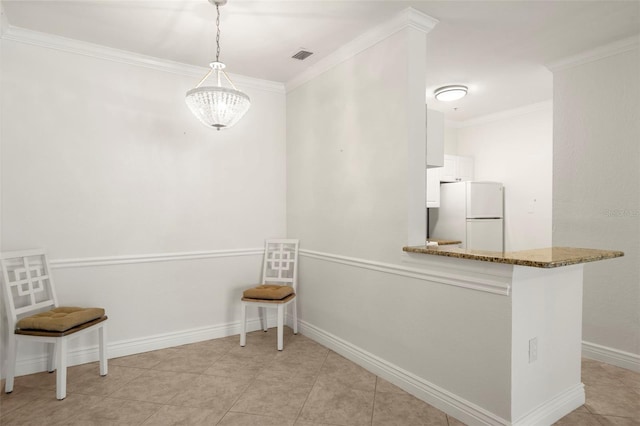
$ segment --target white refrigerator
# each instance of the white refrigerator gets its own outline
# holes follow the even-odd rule
[[[486,182],[466,181],[468,182],[442,183],[440,189],[440,208],[429,209],[429,238],[438,239],[450,239],[463,241],[460,247],[473,250],[504,251],[504,188],[502,184],[497,182]]]

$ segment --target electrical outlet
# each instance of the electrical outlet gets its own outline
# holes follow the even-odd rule
[[[529,363],[533,363],[537,360],[538,350],[538,346],[537,337],[535,337],[529,340]]]

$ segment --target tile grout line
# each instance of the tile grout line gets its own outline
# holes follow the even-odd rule
[[[221,424],[225,417],[230,413],[232,409],[235,405],[242,397],[252,384],[254,384],[257,379],[258,374],[265,368],[262,368],[254,375],[252,377],[245,387],[244,388],[239,394],[238,396],[233,402],[228,409],[216,424],[216,426]],[[231,346],[230,346],[227,352],[227,353],[231,351]],[[250,414],[248,413],[243,413],[246,414]]]
[[[377,387],[379,379],[379,378],[376,374],[376,379],[374,389],[373,402],[372,406],[371,419],[371,426],[373,426],[374,415],[375,411],[375,407],[377,392]]]
[[[328,349],[321,366],[317,376],[315,378],[307,396],[305,400],[300,408],[296,417],[294,420],[294,426],[300,419],[300,417],[305,405],[308,401],[309,397],[315,386],[322,370],[331,351],[332,350]]]
[[[118,398],[117,396],[119,389],[127,388],[132,381],[137,378],[128,378],[127,370],[137,370],[142,371],[141,375],[147,375],[153,372],[192,375],[196,377],[208,377],[217,375],[203,374],[206,369],[199,372],[166,370],[159,370],[158,367],[167,366],[163,360],[150,367],[146,366],[145,367],[115,364],[114,366],[124,370],[118,373],[117,389],[104,395],[99,395],[100,392],[108,389],[101,386],[93,386],[87,387],[84,378],[89,374],[93,376],[93,366],[85,372],[82,370],[76,370],[81,375],[75,375],[73,380],[77,382],[77,387],[76,391],[68,392],[69,396],[75,395],[82,397],[99,397],[103,399],[111,399],[115,401],[126,401],[128,398]],[[600,368],[595,371],[595,376],[588,376],[586,378],[597,379],[596,386],[610,387],[614,390],[629,392],[634,396],[640,391],[640,387],[634,386],[637,375],[625,376],[626,382],[622,382],[619,370],[604,369]],[[30,391],[25,393],[25,403],[15,406],[7,413],[1,413],[0,418],[0,424],[4,418],[10,416],[15,411],[24,410],[25,406],[33,403],[29,401],[42,401],[42,403],[49,403],[49,397],[40,396],[36,397],[32,397],[30,392],[33,391],[40,395],[39,391],[54,392],[55,386],[52,389],[51,384],[46,385],[48,375],[41,372],[35,380],[27,381],[30,385],[24,387],[21,393],[25,390]],[[244,395],[258,382],[266,379],[259,379],[260,374],[266,371],[275,363],[278,358],[274,357],[270,360],[265,358],[265,362],[253,376],[248,378],[246,386],[240,386],[239,396],[232,402],[230,407],[227,411],[221,410],[216,412],[216,415],[223,415],[215,424],[221,425],[225,416],[232,412],[233,408]],[[625,409],[621,412],[626,414],[622,416],[620,411],[609,415],[599,414],[595,412],[600,399],[593,400],[593,395],[590,401],[595,407],[588,407],[584,404],[586,418],[595,419],[597,424],[601,423],[606,424],[607,419],[636,420],[633,416],[634,411],[627,412]],[[301,416],[305,406],[309,403],[311,393],[317,384],[322,373],[332,352],[336,353],[325,347],[323,347],[326,351],[320,364],[320,368],[317,375],[313,379],[310,389],[307,393],[306,397],[297,412],[297,416],[288,418],[287,423],[293,419],[294,423],[305,421]],[[165,407],[189,407],[191,406],[173,405],[170,401],[182,391],[178,390],[167,402],[147,401],[141,401],[156,406],[158,409],[144,419],[141,424],[147,422],[161,410]],[[228,345],[224,348],[222,354],[216,351],[215,356],[211,356],[211,362],[214,364],[224,357],[234,351],[236,344],[235,342]],[[371,426],[373,426],[375,419],[375,415],[376,397],[378,393],[377,388],[380,383],[381,378],[376,375],[374,386],[373,403],[371,411]],[[175,349],[181,352],[184,352],[186,357],[190,353],[199,354],[200,349],[191,352],[191,348],[184,347],[166,348],[169,349]],[[606,379],[615,379],[615,384],[611,384],[601,385],[599,373],[603,373],[607,375]],[[305,353],[301,352],[293,351],[291,355],[295,358],[306,358]],[[445,414],[446,416],[446,421],[445,425],[453,426],[455,418]],[[74,414],[69,419],[77,418],[83,414]],[[167,359],[173,358],[173,354],[169,353]],[[81,366],[70,367],[70,374],[73,369]],[[5,403],[4,397],[0,403]],[[130,401],[137,402],[135,398]],[[193,407],[196,408],[207,408],[205,407]],[[235,354],[231,354],[232,359]],[[17,401],[22,401],[19,397]],[[193,366],[189,363],[190,368]],[[165,350],[157,350],[160,352]]]
[[[171,401],[182,391],[178,390],[175,394],[170,397],[166,402],[159,403],[148,401],[140,401],[158,405],[160,408],[148,416],[144,420],[140,425],[144,425],[152,417],[162,410],[162,407],[181,407],[198,408],[196,407],[183,406],[172,404]],[[208,376],[203,372],[197,373],[193,373],[189,371],[178,371],[157,369],[158,366],[162,365],[163,361],[159,361],[149,368],[142,368],[148,371],[150,370],[158,372],[180,374],[192,374],[198,377]],[[210,364],[212,365],[232,349],[230,344],[229,347],[224,351]],[[183,351],[188,352],[190,348],[182,347],[186,345],[181,345],[183,346],[168,349],[175,349],[179,351]],[[117,390],[111,393],[107,397],[118,400],[119,398],[110,396],[117,392]],[[130,368],[125,366],[119,366],[123,368]]]

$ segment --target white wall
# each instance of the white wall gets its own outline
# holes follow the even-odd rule
[[[622,258],[585,265],[583,328],[583,340],[615,350],[635,354],[636,368],[640,368],[640,250],[640,55],[637,41],[634,49],[600,59],[554,70],[554,149],[553,244],[560,246],[572,246],[622,250],[626,254]]]
[[[438,259],[425,266],[421,254],[416,265],[400,251],[407,242],[408,195],[407,190],[410,174],[407,163],[412,156],[411,128],[425,128],[425,123],[412,123],[406,119],[411,111],[424,111],[424,99],[412,99],[409,94],[424,93],[424,78],[409,79],[397,77],[408,75],[412,60],[425,54],[424,42],[412,44],[410,36],[417,30],[404,29],[329,70],[287,94],[287,202],[288,234],[301,238],[299,309],[303,332],[340,342],[348,349],[404,371],[418,383],[431,383],[423,388],[446,390],[441,395],[453,395],[505,418],[510,417],[509,392],[510,302],[508,297],[454,287],[435,281],[430,274],[449,259]],[[427,278],[410,268],[426,268]],[[479,385],[491,382],[493,387],[488,393]],[[444,400],[428,399],[431,403],[442,404]],[[473,362],[469,362],[468,353],[474,353]],[[423,150],[420,159],[424,170]]]
[[[444,142],[444,150],[445,154],[458,155],[458,128],[456,125],[457,123],[453,122],[445,121]]]
[[[0,106],[0,244],[2,237],[2,186],[2,138],[4,133],[3,128],[2,109]],[[2,2],[0,0],[0,38],[5,32],[9,26],[7,20]],[[0,39],[0,100],[2,97],[3,64],[3,44]],[[0,308],[1,312],[4,312],[4,307],[0,302]],[[0,370],[2,367],[2,358],[0,358]],[[3,315],[0,315],[0,325],[1,323]],[[2,343],[2,339],[0,339],[0,344]],[[2,356],[0,352],[0,357]]]
[[[160,334],[234,325],[238,321],[240,289],[259,280],[261,256],[249,248],[261,248],[266,238],[286,235],[285,92],[246,88],[253,102],[250,111],[232,130],[216,132],[205,127],[192,116],[184,102],[184,93],[196,83],[198,78],[3,39],[2,44],[2,251],[43,246],[58,267],[55,271],[61,304],[97,304],[106,307],[111,322],[109,340],[112,346]],[[148,263],[145,254],[194,252],[207,251],[209,258]],[[101,266],[74,266],[64,260],[100,257]],[[125,254],[133,259],[131,265],[105,265]],[[214,257],[218,251],[226,253],[226,257]]]
[[[367,50],[287,94],[287,205],[288,235],[300,237],[305,248],[375,259],[394,258],[408,241],[409,213],[418,211],[421,228],[415,232],[421,242],[425,233],[424,210],[424,169],[426,126],[424,112],[418,118],[422,122],[411,123],[412,108],[424,110],[424,90],[418,89],[410,95],[408,79],[392,77],[409,74],[408,45],[414,34],[405,30]],[[419,162],[417,183],[420,202],[413,210],[409,208],[409,164],[417,158]],[[409,156],[409,149],[416,139],[421,150],[414,156]],[[424,85],[423,76],[414,77],[418,84]],[[386,61],[379,61],[382,53]],[[414,93],[422,94],[415,99]]]
[[[452,282],[471,282],[478,279],[478,275],[465,270],[464,261],[420,254],[405,256],[411,259],[389,259],[398,263],[376,263],[367,258],[347,258],[331,253],[319,256],[303,253],[300,262],[299,309],[303,332],[347,356],[381,376],[462,420],[465,413],[479,411],[491,414],[491,418],[511,419],[510,366],[511,330],[511,299],[507,296],[457,287]],[[498,281],[498,277],[489,275],[490,268],[485,268],[483,278],[488,281]],[[462,413],[455,412],[455,407],[462,408]]]
[[[530,106],[468,121],[457,132],[457,154],[474,157],[475,180],[482,180],[503,182],[505,189],[505,250],[512,251],[546,247],[551,246],[552,214],[552,120],[552,106],[550,102]]]
[[[511,298],[512,304],[512,337],[511,360],[512,424],[525,425],[547,425],[557,419],[543,421],[540,415],[544,412],[548,417],[554,410],[558,416],[563,416],[584,404],[585,396],[581,381],[581,336],[583,264],[554,268],[540,268],[521,266],[514,266]],[[535,338],[536,342],[535,359],[531,361],[530,341]]]

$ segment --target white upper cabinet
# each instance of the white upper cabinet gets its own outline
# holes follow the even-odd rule
[[[468,181],[473,180],[474,170],[474,163],[472,157],[448,155],[444,155],[444,165],[440,177],[440,182],[451,182]]]
[[[427,120],[427,127],[426,132],[427,136],[426,147],[426,166],[428,169],[434,167],[442,167],[444,164],[444,113],[437,111],[428,109],[426,110]]]
[[[457,175],[457,159],[458,157],[450,155],[444,155],[444,166],[440,174],[440,182],[455,182]]]
[[[474,177],[474,162],[473,157],[448,155],[444,155],[444,167],[428,168],[426,172],[426,208],[436,208],[440,207],[440,182],[450,182],[471,181]]]
[[[426,174],[426,208],[433,208],[440,207],[440,175],[442,171],[442,166],[437,168],[433,168],[427,169]]]
[[[472,157],[460,156],[458,157],[457,172],[457,177],[459,181],[470,181],[474,179],[474,161]]]

